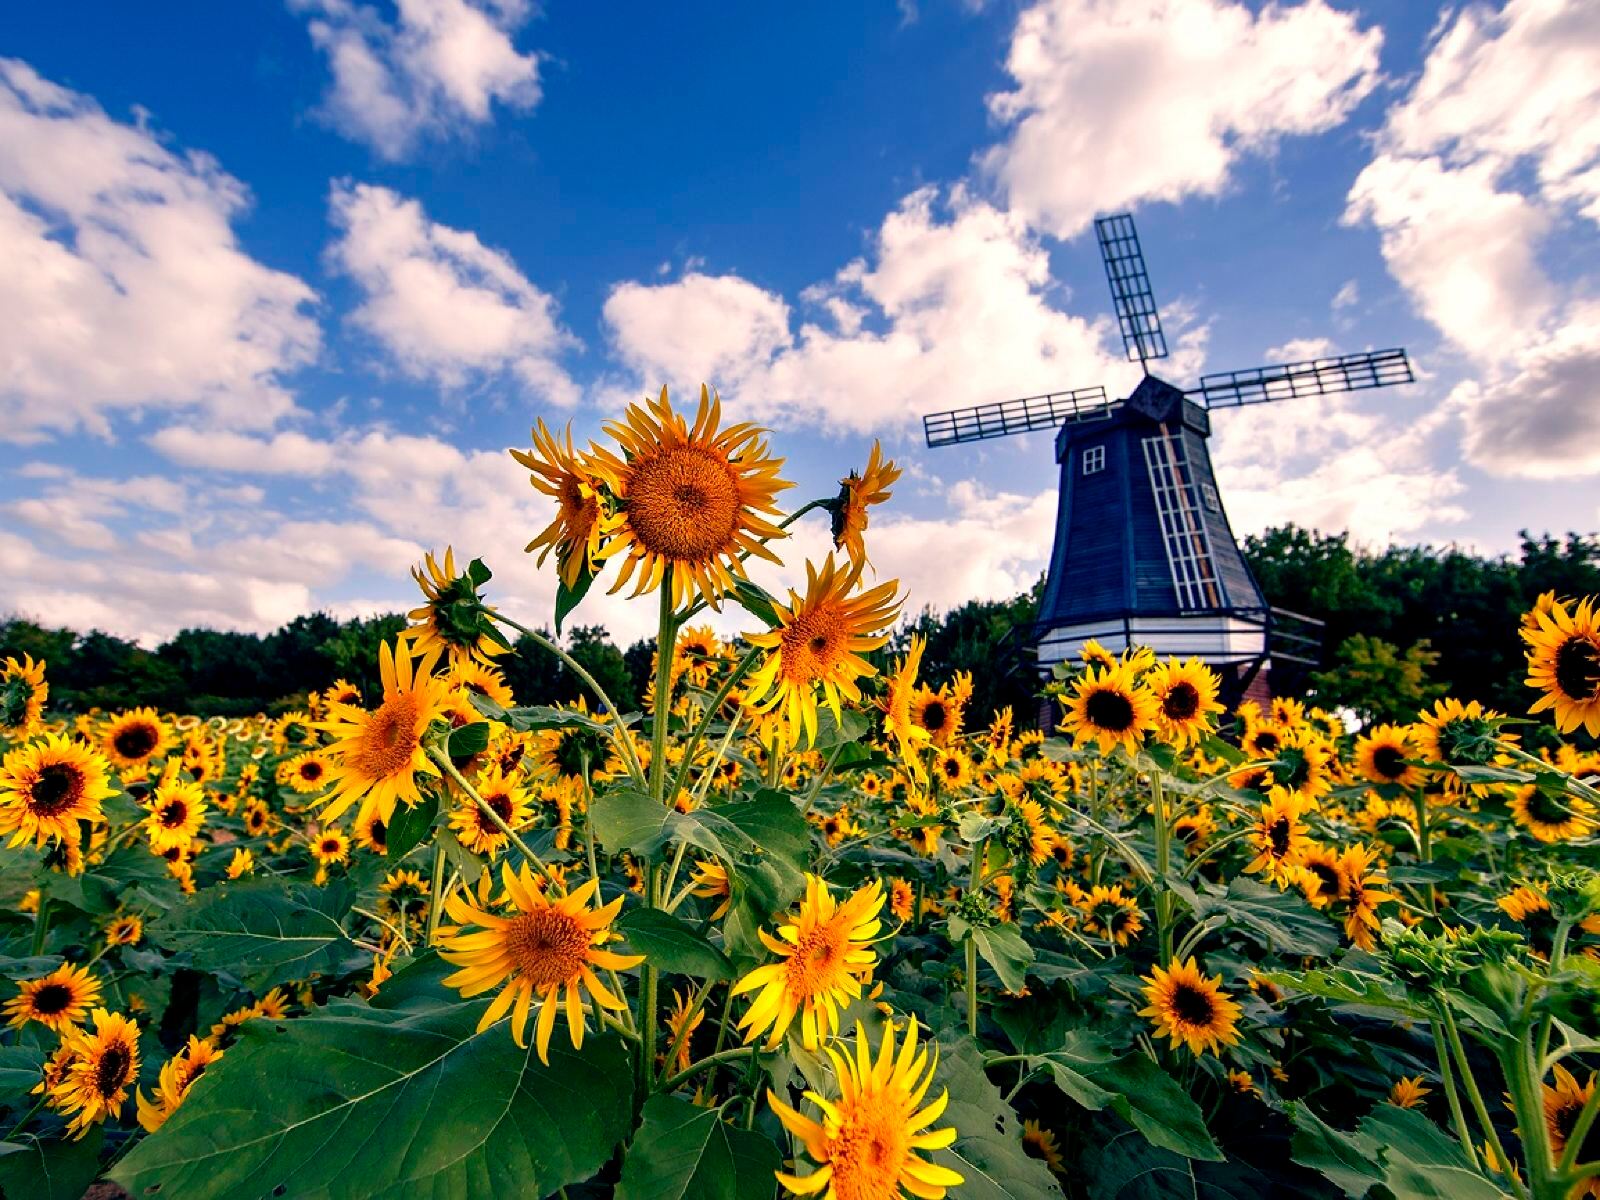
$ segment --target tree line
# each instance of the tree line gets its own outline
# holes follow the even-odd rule
[[[1543,591],[1569,597],[1600,594],[1600,536],[1523,536],[1517,554],[1487,557],[1456,547],[1398,546],[1375,550],[1352,544],[1348,537],[1286,525],[1245,539],[1244,553],[1271,604],[1324,622],[1321,670],[1275,667],[1273,691],[1354,709],[1370,720],[1408,720],[1421,705],[1446,692],[1517,716],[1527,708],[1518,620]],[[282,711],[302,704],[304,695],[342,677],[356,684],[370,701],[378,697],[377,646],[405,626],[401,614],[343,620],[315,612],[265,635],[187,628],[153,650],[101,631],[79,633],[16,617],[0,622],[0,658],[28,653],[49,663],[52,707],[73,712],[145,705],[208,716]],[[937,686],[963,670],[973,675],[970,721],[984,721],[1001,707],[1012,706],[1020,724],[1031,724],[1038,711],[1038,686],[1022,651],[1042,587],[1002,601],[974,601],[945,612],[924,610],[904,624],[879,661],[902,652],[913,632],[928,639],[921,677]],[[625,710],[639,708],[651,670],[651,642],[620,649],[600,626],[579,626],[565,635],[565,645]],[[524,637],[501,664],[520,703],[568,703],[580,695],[580,684],[558,661]]]

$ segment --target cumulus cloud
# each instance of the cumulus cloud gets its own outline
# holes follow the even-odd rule
[[[990,97],[991,113],[1008,129],[1005,139],[981,156],[982,166],[1002,190],[1012,211],[1061,238],[1082,231],[1096,212],[1150,200],[1177,201],[1190,194],[1215,195],[1224,189],[1240,156],[1267,151],[1280,136],[1316,133],[1340,124],[1377,82],[1382,33],[1317,0],[1289,7],[1269,5],[1259,11],[1227,0],[1040,0],[1023,11],[1013,32],[1006,65],[1016,87]]]
[[[283,378],[316,357],[320,331],[307,310],[316,296],[302,280],[258,263],[241,249],[231,226],[249,203],[245,188],[205,154],[170,151],[144,126],[115,122],[89,98],[46,81],[20,60],[0,59],[0,256],[7,276],[0,292],[0,439],[28,440],[81,428],[106,436],[113,413],[148,408],[199,408],[219,425],[266,428],[295,408]]]
[[[475,234],[431,221],[418,202],[382,187],[341,182],[331,191],[331,218],[340,235],[327,252],[332,265],[355,280],[365,297],[348,318],[380,343],[405,374],[452,390],[497,374],[510,374],[536,396],[565,407],[576,403],[580,390],[558,360],[579,344],[557,321],[555,300],[524,277],[507,254],[484,245]]]
[[[1551,268],[1582,269],[1569,248],[1554,253],[1551,239],[1586,221],[1600,223],[1600,72],[1600,9],[1582,0],[1513,0],[1498,11],[1472,5],[1454,13],[1436,30],[1420,77],[1387,117],[1374,158],[1351,187],[1345,219],[1378,227],[1387,265],[1422,314],[1474,363],[1480,375],[1461,384],[1450,399],[1464,422],[1464,446],[1472,463],[1496,475],[1550,478],[1600,470],[1600,458],[1569,438],[1593,439],[1594,365],[1600,356],[1593,282]]]
[[[1264,353],[1264,362],[1278,364],[1307,361],[1329,356],[1335,353],[1334,344],[1331,339],[1325,337],[1294,338],[1280,345],[1269,347]]]
[[[368,145],[386,160],[404,160],[427,138],[456,133],[490,121],[495,103],[516,111],[529,111],[540,101],[539,54],[518,52],[512,38],[532,13],[527,0],[397,0],[395,21],[387,21],[377,7],[348,0],[289,0],[291,8],[308,16],[311,39],[327,58],[334,78],[326,100],[326,115],[343,134]]]

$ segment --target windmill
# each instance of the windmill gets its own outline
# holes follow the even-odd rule
[[[1222,504],[1207,447],[1212,410],[1409,383],[1415,377],[1404,349],[1386,349],[1208,375],[1186,390],[1150,373],[1150,362],[1168,356],[1166,341],[1131,215],[1118,214],[1095,219],[1095,228],[1128,359],[1139,362],[1145,375],[1128,397],[1111,400],[1102,386],[1056,392],[929,415],[923,419],[928,446],[939,447],[1059,427],[1054,449],[1060,468],[1059,504],[1052,557],[1036,622],[1026,635],[1042,672],[1076,658],[1085,642],[1093,638],[1114,652],[1142,643],[1165,655],[1197,656],[1220,671],[1233,697],[1263,689],[1275,629],[1281,658],[1306,661],[1281,645],[1284,622],[1306,620],[1270,607],[1241,555]],[[1316,642],[1301,634],[1296,645]]]

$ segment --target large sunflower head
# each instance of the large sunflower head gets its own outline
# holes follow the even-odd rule
[[[126,779],[148,769],[150,764],[168,751],[176,742],[170,727],[150,707],[143,707],[122,712],[111,718],[100,734],[100,749]]]
[[[136,1095],[136,1109],[139,1122],[147,1132],[155,1132],[178,1109],[193,1085],[210,1065],[225,1054],[210,1041],[191,1034],[188,1045],[162,1066],[154,1098],[147,1099],[141,1088]]]
[[[12,847],[32,840],[41,849],[47,841],[77,845],[80,840],[79,822],[102,823],[102,801],[113,794],[105,760],[82,743],[59,734],[50,734],[39,740],[16,747],[0,759],[0,836],[12,834]]]
[[[41,726],[44,705],[48,697],[49,687],[45,677],[45,660],[34,661],[30,655],[24,654],[22,661],[9,657],[0,662],[0,732],[13,737],[27,737]]]
[[[786,745],[813,744],[818,730],[818,691],[837,721],[842,722],[842,701],[859,704],[863,697],[857,682],[878,672],[863,656],[888,641],[888,629],[899,616],[898,582],[889,582],[852,595],[860,576],[860,566],[839,569],[830,553],[820,571],[808,561],[805,598],[791,591],[789,605],[774,605],[779,627],[766,633],[747,635],[746,641],[769,652],[750,678],[744,700],[756,712],[780,711],[784,720],[776,727]]]
[[[767,1033],[767,1047],[777,1047],[797,1014],[801,1017],[802,1045],[815,1051],[824,1039],[837,1033],[839,1010],[862,993],[862,982],[870,977],[878,958],[872,944],[881,929],[878,917],[885,903],[881,879],[865,885],[841,903],[835,900],[827,884],[818,876],[808,874],[806,894],[797,911],[780,927],[776,938],[761,930],[761,940],[780,960],[751,970],[732,989],[733,995],[758,990],[758,994],[739,1024],[747,1043]]]
[[[1528,685],[1544,693],[1531,707],[1530,713],[1552,710],[1555,723],[1563,734],[1582,726],[1592,736],[1600,736],[1600,615],[1596,614],[1594,598],[1586,598],[1569,611],[1567,604],[1552,598],[1547,607],[1530,612],[1532,628],[1525,626],[1521,633],[1528,646]]]
[[[203,824],[208,807],[204,791],[200,784],[175,778],[159,784],[148,802],[148,814],[144,821],[152,851],[159,853],[186,848],[191,844]]]
[[[51,1100],[60,1111],[71,1116],[67,1129],[80,1139],[91,1125],[119,1115],[129,1088],[137,1078],[140,1064],[139,1033],[137,1026],[125,1016],[100,1008],[93,1011],[94,1031],[75,1030],[65,1039],[73,1052],[73,1061],[65,1077],[51,1092]]]
[[[1373,728],[1357,740],[1354,751],[1355,765],[1362,776],[1373,783],[1393,785],[1408,789],[1420,786],[1426,780],[1426,772],[1409,761],[1417,757],[1407,727],[1383,723]]]
[[[1101,754],[1108,754],[1119,745],[1131,756],[1141,748],[1145,733],[1157,726],[1159,706],[1155,696],[1139,680],[1131,664],[1120,663],[1110,668],[1089,668],[1075,681],[1072,691],[1064,700],[1063,728],[1072,734],[1078,744],[1095,742]]]
[[[1514,736],[1501,731],[1503,716],[1475,700],[1464,703],[1449,697],[1436,702],[1433,710],[1419,714],[1419,721],[1411,727],[1412,739],[1426,760],[1452,765],[1483,766],[1492,762],[1499,751],[1497,740],[1515,741]]]
[[[512,457],[531,472],[530,485],[556,501],[557,517],[525,547],[526,552],[541,551],[537,562],[541,567],[552,550],[556,551],[558,572],[569,588],[575,586],[580,577],[597,572],[603,540],[617,522],[608,512],[607,503],[587,457],[574,450],[570,422],[562,439],[556,437],[539,418],[532,430],[533,450],[510,450]]]
[[[1195,657],[1182,661],[1175,658],[1149,669],[1142,681],[1156,701],[1158,737],[1181,750],[1200,739],[1212,729],[1212,716],[1225,710],[1218,700],[1220,681],[1216,673]]]
[[[1221,976],[1204,977],[1198,968],[1194,957],[1167,968],[1156,966],[1152,975],[1145,977],[1144,993],[1150,1004],[1138,1014],[1151,1018],[1157,1035],[1170,1037],[1172,1046],[1186,1044],[1194,1055],[1201,1056],[1208,1050],[1220,1054],[1221,1045],[1236,1043],[1239,1039],[1236,1024],[1242,1009],[1221,989]]]
[[[99,1000],[101,986],[85,967],[64,964],[40,978],[20,981],[20,994],[6,1002],[4,1013],[10,1025],[20,1027],[32,1020],[58,1034],[64,1034],[82,1023],[90,1010]]]
[[[693,427],[671,408],[666,387],[648,407],[629,406],[625,421],[607,423],[606,429],[621,445],[622,455],[598,448],[591,459],[592,469],[617,499],[620,509],[612,535],[599,556],[601,560],[627,553],[613,592],[635,579],[634,596],[654,590],[670,572],[675,606],[687,606],[698,592],[712,607],[743,573],[740,556],[753,554],[779,562],[764,543],[785,534],[761,515],[779,512],[773,498],[790,484],[778,476],[783,460],[772,458],[758,428],[742,423],[720,430],[720,404],[704,386]]]
[[[826,1047],[841,1094],[830,1101],[811,1091],[805,1094],[820,1111],[821,1121],[809,1119],[784,1103],[769,1088],[767,1100],[786,1129],[798,1139],[817,1168],[801,1177],[778,1171],[777,1180],[792,1194],[809,1195],[825,1191],[825,1200],[889,1200],[907,1193],[925,1200],[943,1200],[949,1188],[960,1187],[965,1177],[918,1154],[951,1146],[959,1132],[953,1127],[929,1128],[947,1107],[947,1092],[923,1106],[937,1069],[937,1057],[918,1047],[918,1023],[913,1016],[897,1050],[894,1024],[887,1021],[875,1056],[863,1027],[857,1023],[853,1052]]]
[[[564,1008],[572,1046],[581,1048],[585,1030],[584,991],[601,1007],[620,1010],[625,1004],[600,982],[595,970],[624,970],[642,963],[644,956],[619,954],[602,948],[612,936],[610,928],[622,906],[622,896],[596,909],[589,906],[600,885],[594,878],[569,894],[552,896],[555,885],[536,881],[525,863],[518,874],[502,863],[499,912],[478,908],[458,893],[446,901],[446,912],[459,926],[439,929],[440,956],[461,969],[444,980],[468,998],[502,987],[477,1025],[480,1032],[511,1013],[513,1037],[518,1046],[526,1047],[526,1025],[533,1000],[539,1003],[535,1042],[542,1062],[548,1063],[548,1046],[558,1012]]]
[[[380,671],[383,689],[383,702],[372,712],[345,705],[335,705],[321,727],[332,739],[325,752],[331,761],[331,791],[317,803],[327,805],[322,818],[331,822],[359,800],[364,812],[376,811],[386,823],[391,821],[397,801],[410,807],[420,802],[419,775],[439,776],[439,770],[428,758],[422,743],[430,724],[445,711],[451,688],[448,680],[434,674],[437,653],[414,662],[412,648],[402,641],[392,648],[387,642],[380,647]]]
[[[869,525],[869,507],[888,501],[891,488],[902,473],[891,460],[883,460],[880,443],[875,440],[865,470],[860,473],[853,471],[842,481],[839,494],[829,505],[832,516],[832,531],[835,548],[846,550],[851,565],[859,569],[869,563],[862,536]]]
[[[418,657],[447,654],[452,663],[473,658],[485,663],[510,649],[491,618],[495,610],[483,603],[478,590],[493,576],[482,560],[475,559],[458,575],[451,547],[447,547],[442,566],[430,551],[423,562],[411,571],[426,600],[424,604],[406,614],[413,623],[400,637],[414,645]]]
[[[1284,789],[1273,787],[1268,802],[1262,805],[1249,833],[1249,841],[1257,852],[1255,857],[1244,869],[1246,873],[1263,873],[1282,887],[1295,880],[1300,858],[1309,843],[1305,825],[1301,819],[1304,809],[1303,801]]]

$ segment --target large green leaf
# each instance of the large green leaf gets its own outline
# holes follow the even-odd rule
[[[1114,1110],[1133,1125],[1152,1143],[1185,1157],[1211,1161],[1222,1161],[1224,1157],[1208,1131],[1202,1111],[1184,1089],[1158,1065],[1142,1052],[1133,1052],[1108,1063],[1090,1068],[1084,1073],[1097,1085],[1116,1094],[1111,1102]]]
[[[596,838],[607,851],[614,854],[626,850],[645,855],[651,854],[666,843],[668,819],[681,815],[638,789],[622,787],[611,790],[596,798],[591,807],[591,818]]]
[[[439,810],[439,800],[437,794],[431,792],[423,796],[420,803],[413,805],[398,805],[386,831],[386,858],[394,862],[402,859],[422,842],[435,823]]]
[[[940,1042],[940,1072],[930,1096],[941,1086],[949,1089],[949,1105],[934,1127],[953,1126],[958,1130],[957,1140],[949,1149],[930,1153],[930,1159],[963,1175],[964,1183],[950,1192],[964,1200],[1059,1200],[1062,1192],[1043,1162],[1026,1154],[1021,1141],[1021,1128],[1013,1112],[984,1073],[981,1055],[968,1039],[950,1043]]]
[[[1364,1197],[1371,1188],[1382,1181],[1383,1171],[1378,1145],[1360,1132],[1345,1133],[1328,1126],[1306,1104],[1290,1103],[1288,1110],[1295,1127],[1292,1143],[1293,1161],[1319,1172],[1348,1196],[1356,1198]]]
[[[1204,891],[1195,896],[1192,901],[1197,920],[1220,914],[1236,929],[1270,951],[1285,955],[1324,957],[1333,953],[1340,944],[1339,932],[1332,921],[1309,904],[1296,892],[1281,891],[1261,884],[1246,876],[1235,876],[1225,891]]]
[[[979,956],[993,969],[1006,990],[1013,993],[1020,993],[1025,987],[1025,973],[1034,956],[1032,948],[1023,938],[1016,925],[1000,924],[991,927],[971,926],[970,936],[974,939]]]
[[[716,1109],[703,1108],[676,1097],[655,1094],[645,1105],[641,1125],[628,1150],[616,1196],[618,1200],[742,1200],[773,1196],[776,1170],[782,1165],[779,1150],[768,1137],[727,1124]]]
[[[734,967],[727,957],[692,927],[672,915],[658,909],[636,907],[624,913],[614,927],[623,934],[636,952],[645,955],[651,964],[664,972],[674,972],[711,980],[733,979]]]
[[[1305,1105],[1294,1105],[1289,1109],[1297,1130],[1293,1143],[1294,1161],[1320,1172],[1351,1197],[1363,1197],[1380,1183],[1395,1200],[1505,1200],[1507,1193],[1494,1182],[1480,1174],[1467,1161],[1458,1143],[1420,1112],[1380,1103],[1352,1132],[1339,1131],[1325,1124]]]
[[[40,1080],[44,1061],[44,1053],[36,1047],[20,1045],[0,1047],[0,1106],[10,1100],[25,1097]]]
[[[81,1140],[41,1140],[31,1135],[0,1143],[0,1197],[4,1200],[80,1200],[100,1172],[99,1160],[103,1137],[103,1129],[97,1126]]]
[[[255,1021],[242,1028],[240,1041],[199,1080],[180,1111],[118,1164],[111,1177],[137,1197],[158,1184],[166,1196],[204,1196],[209,1200],[251,1200],[270,1195],[321,1200],[408,1196],[453,1200],[490,1195],[544,1196],[596,1173],[631,1127],[633,1077],[627,1049],[616,1036],[591,1034],[580,1053],[571,1048],[563,1025],[551,1040],[547,1067],[533,1049],[517,1050],[503,1021],[478,1034],[474,1030],[489,1000],[463,1001],[439,981],[448,969],[432,953],[389,980],[372,1005],[338,1000],[306,1017],[283,1022]]]
[[[1088,1074],[1111,1063],[1116,1055],[1098,1035],[1079,1030],[1068,1031],[1062,1047],[1037,1056],[1049,1069],[1056,1086],[1075,1102],[1091,1110],[1103,1109],[1115,1099],[1115,1094],[1095,1083]]]
[[[351,956],[360,954],[341,927],[353,901],[353,892],[343,880],[320,888],[304,882],[263,879],[222,884],[202,894],[195,903],[176,909],[152,924],[151,940],[187,955],[198,969],[230,974],[251,988],[259,990],[290,979],[303,978],[314,972],[336,973]]]

